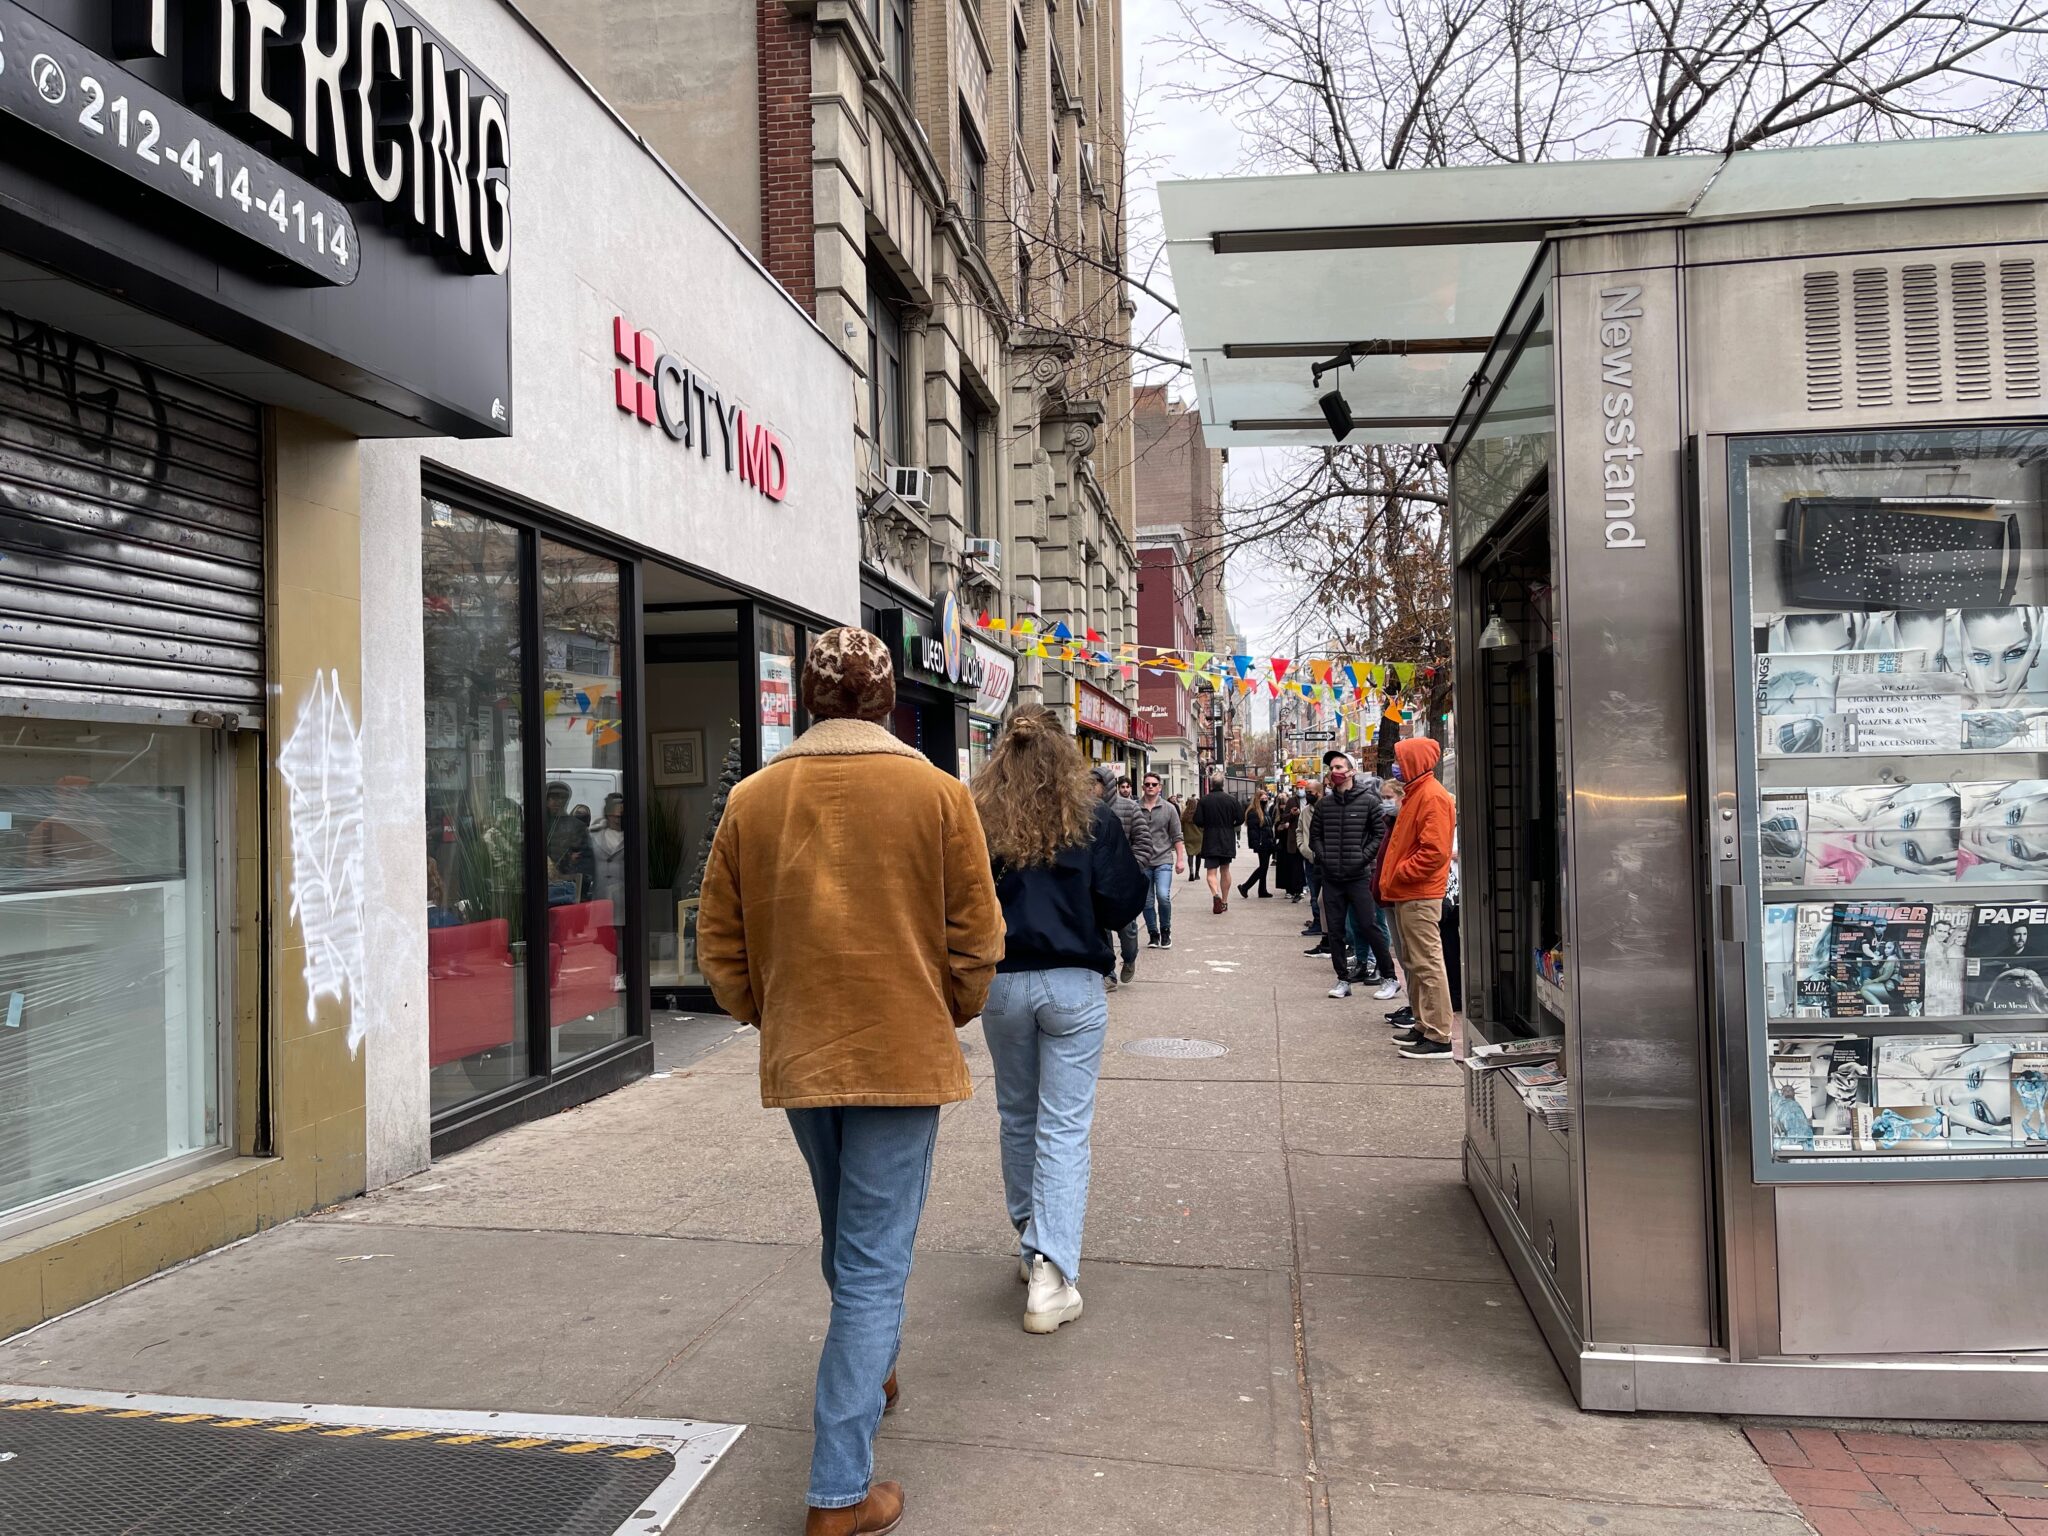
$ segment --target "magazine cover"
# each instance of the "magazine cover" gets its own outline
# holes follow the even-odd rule
[[[1907,881],[1947,884],[1957,880],[1963,804],[1956,788],[1946,783],[1813,788],[1807,792],[1806,884],[1818,886],[1848,886],[1863,881],[1891,884]]]
[[[1942,903],[1932,909],[1924,959],[1923,1009],[1925,1016],[1932,1018],[1956,1018],[1963,1014],[1963,987],[1967,937],[1970,929],[1972,909],[1968,904]]]
[[[1789,657],[1766,654],[1756,657],[1756,693],[1759,722],[1759,752],[1765,755],[1791,755],[1855,750],[1847,723],[1835,713],[1836,672],[1833,655],[1804,655]]]
[[[1998,710],[1965,710],[1962,715],[1963,748],[1971,750],[2048,750],[2048,707]]]
[[[1807,814],[1807,792],[1803,790],[1765,792],[1760,798],[1759,838],[1761,857],[1761,873],[1764,884],[1805,884]]]
[[[1796,997],[1795,984],[1796,929],[1800,908],[1787,902],[1765,904],[1763,913],[1764,927],[1763,953],[1767,1014],[1770,1019],[1787,1019],[1795,1016]],[[1957,982],[1960,988],[1960,963]]]
[[[2048,905],[1976,904],[1965,949],[1964,1010],[1965,1015],[2009,1014],[2048,1015]]]
[[[1772,1143],[1779,1151],[1842,1152],[1873,1149],[1873,1077],[1870,1040],[1851,1038],[1817,1038],[1773,1041],[1770,1065]]]
[[[1946,651],[1953,671],[1963,677],[1966,709],[1977,712],[2014,710],[2048,705],[2048,678],[2036,674],[2042,658],[2043,610],[2028,605],[1997,608],[1959,610],[1953,617]]]
[[[1993,1037],[1972,1043],[1957,1037],[1901,1036],[1877,1042],[1877,1090],[1874,1134],[1881,1151],[1949,1150],[1962,1147],[2010,1144],[2012,1137],[2011,1044]]]
[[[1895,615],[1888,611],[1865,612],[1823,611],[1783,613],[1769,622],[1766,649],[1773,654],[1806,654],[1901,649]],[[1943,626],[1937,626],[1935,635],[1938,648]],[[1947,613],[1935,615],[1946,624]]]
[[[2010,1060],[2012,1133],[2015,1144],[2048,1150],[2048,1051],[2015,1051]]]
[[[1962,880],[2005,883],[2048,881],[2048,780],[2024,780],[1999,783],[1967,783],[1957,786],[1961,798],[1962,842],[1958,868]]]
[[[1839,1018],[1916,1017],[1923,1013],[1924,955],[1932,908],[1928,904],[1846,903],[1838,907],[1833,930],[1831,971],[1831,1016]]]
[[[1793,1003],[1794,1016],[1800,1018],[1827,1018],[1832,1000],[1833,922],[1835,906],[1824,904],[1802,904],[1797,909],[1794,943]]]

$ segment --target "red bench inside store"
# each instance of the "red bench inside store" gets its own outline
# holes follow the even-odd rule
[[[437,1066],[512,1045],[517,977],[505,918],[429,929],[430,1065]],[[549,977],[551,1024],[557,1027],[609,1009],[617,1004],[618,936],[609,899],[553,907],[549,911]]]

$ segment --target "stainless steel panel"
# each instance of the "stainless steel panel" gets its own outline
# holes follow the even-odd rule
[[[1679,259],[1679,232],[1668,227],[1591,233],[1560,242],[1557,248],[1557,270],[1560,275],[1580,276],[1674,267]]]
[[[1792,430],[1843,430],[1972,421],[2048,411],[2042,368],[2043,298],[2048,296],[2048,242],[1954,245],[1941,248],[1818,256],[1688,268],[1686,279],[1694,418],[1716,434]],[[1757,336],[1772,337],[1774,345],[1756,346]]]
[[[1706,880],[1696,850],[1692,775],[1695,642],[1689,626],[1692,558],[1682,496],[1681,346],[1677,273],[1663,267],[1559,278],[1556,322],[1560,377],[1562,658],[1568,738],[1569,936],[1576,1022],[1569,1066],[1581,1106],[1578,1137],[1589,1270],[1584,1331],[1591,1337],[1670,1345],[1707,1345],[1715,1334],[1704,1101],[1700,908]]]
[[[1984,1183],[1787,1186],[1777,1189],[1777,1252],[1783,1353],[1805,1355],[1999,1351],[2048,1349],[2048,1306],[2043,1305],[2041,1276],[2048,1271],[2048,1182],[2001,1181]]]
[[[248,723],[260,718],[263,699],[263,427],[258,407],[73,336],[0,311],[0,608],[18,620],[0,639],[0,696],[17,705],[67,711],[86,705],[171,710],[230,709]]]
[[[1547,1267],[1537,1259],[1520,1225],[1506,1204],[1501,1187],[1484,1168],[1467,1160],[1467,1184],[1526,1301],[1556,1362],[1576,1398],[1587,1407],[1582,1380],[1581,1364],[1585,1347],[1563,1302],[1554,1289]],[[1615,1403],[1611,1392],[1602,1407],[1626,1407],[1627,1403]]]
[[[1498,1079],[1494,1073],[1464,1068],[1467,1156],[1479,1160],[1493,1177],[1499,1178],[1500,1143],[1497,1128]]]
[[[1552,1282],[1576,1322],[1582,1283],[1578,1190],[1571,1141],[1532,1119],[1530,1127],[1530,1157],[1534,1182],[1535,1203],[1526,1225],[1533,1248],[1550,1273]]]
[[[2048,1363],[2017,1359],[1728,1363],[1702,1357],[1590,1348],[1577,1361],[1582,1407],[1667,1412],[1866,1419],[1870,1418],[1994,1422],[2038,1422],[2048,1418]]]
[[[1687,224],[1680,232],[1684,262],[1695,267],[1726,262],[1776,261],[1791,258],[1900,252],[1953,245],[1964,227],[1971,242],[1998,244],[2048,239],[2048,202],[2025,201],[1958,207],[1909,208],[1820,214],[1799,218]]]
[[[1518,1096],[1510,1092],[1501,1092],[1496,1099],[1497,1129],[1500,1147],[1498,1183],[1507,1209],[1525,1230],[1534,1202],[1535,1186],[1531,1155],[1531,1130],[1528,1112]]]

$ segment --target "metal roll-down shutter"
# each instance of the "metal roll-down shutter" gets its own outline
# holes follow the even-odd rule
[[[259,407],[77,337],[0,310],[0,709],[122,706],[176,715],[218,714],[257,724],[263,700],[263,505],[262,426]]]

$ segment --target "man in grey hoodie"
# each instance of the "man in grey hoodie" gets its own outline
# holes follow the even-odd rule
[[[1101,797],[1118,819],[1129,842],[1135,847],[1142,836],[1139,826],[1140,810],[1136,802],[1121,791],[1121,771],[1111,764],[1097,764],[1092,771]],[[1121,947],[1121,970],[1106,979],[1106,989],[1112,990],[1135,979],[1138,950],[1138,920],[1136,916],[1115,935]]]

